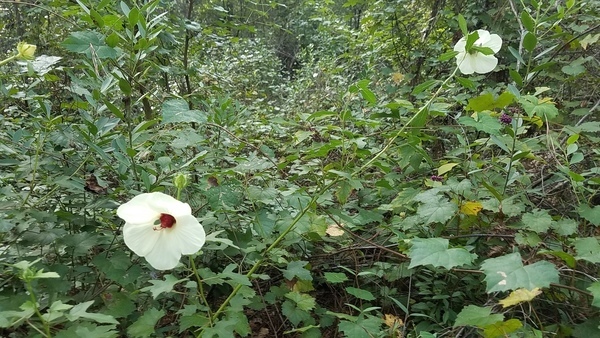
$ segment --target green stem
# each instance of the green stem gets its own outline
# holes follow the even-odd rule
[[[213,322],[212,317],[212,312],[209,304],[204,294],[203,283],[201,277],[200,277],[195,264],[194,258],[191,256],[189,257],[190,261],[190,264],[192,268],[194,274],[197,280],[198,286],[198,292],[200,297],[204,304],[207,308],[209,319],[209,323],[212,327]]]
[[[262,258],[257,261],[246,274],[246,278],[250,279],[255,272],[260,268],[268,253],[279,245],[287,235],[294,229],[296,225],[316,201],[318,194],[316,194],[307,205],[294,219],[285,231],[281,233],[278,237],[263,253]],[[227,306],[239,291],[243,285],[238,283],[234,288],[230,294],[212,316],[209,322],[212,325],[224,311]],[[321,193],[328,189],[337,182],[337,178],[324,188],[320,193]],[[201,337],[205,327],[203,327],[198,334],[197,337]]]
[[[262,254],[262,258],[255,262],[246,275],[249,280],[255,272],[261,267],[268,253],[279,245],[287,235],[294,229],[296,225],[316,201],[319,196],[336,184],[341,178],[337,177],[328,184],[311,198],[311,200],[294,219],[292,222]],[[382,150],[366,163],[353,173],[353,176],[357,175],[369,166],[386,151],[389,149],[394,142],[410,124],[414,121],[416,117],[427,109],[433,101],[440,93],[444,87],[455,75],[458,70],[458,65],[451,75],[442,83],[438,89],[422,108],[420,108],[417,112],[387,143]],[[242,284],[237,284],[230,294],[213,314],[210,319],[209,323],[211,326],[225,310],[226,307],[242,288]],[[206,324],[197,333],[197,337],[202,337],[202,334],[206,327]]]
[[[508,167],[507,173],[502,192],[502,197],[504,197],[509,181],[513,164],[513,159],[515,151],[516,146],[517,130],[513,130],[513,141],[511,149],[510,157]],[[516,126],[516,122],[514,125]]]
[[[44,318],[39,309],[33,288],[31,285],[29,281],[26,282],[26,287],[30,295],[31,301],[34,308],[36,314],[39,318],[44,327],[44,329],[47,338],[51,338],[52,337],[49,324],[48,323]]]
[[[367,168],[377,159],[391,147],[395,141],[404,131],[416,118],[420,114],[432,104],[434,99],[439,95],[444,86],[448,83],[450,79],[454,78],[459,68],[458,69],[458,65],[454,70],[452,74],[445,79],[441,84],[437,90],[433,95],[427,102],[427,103],[420,108],[396,133],[392,138],[390,138],[382,150],[378,152],[375,156],[353,173],[352,176],[356,176]]]
[[[0,66],[2,66],[7,63],[17,58],[18,56],[18,54],[14,54],[16,55],[11,56],[4,60],[0,61]]]
[[[39,161],[41,150],[45,142],[45,138],[46,134],[44,129],[44,135],[39,135],[38,142],[34,159],[33,167],[31,175],[31,180],[28,192],[21,205],[22,208],[26,205],[34,190],[36,185],[36,178],[37,170],[39,165]]]

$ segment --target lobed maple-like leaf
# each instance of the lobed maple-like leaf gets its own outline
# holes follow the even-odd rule
[[[426,265],[441,266],[447,269],[451,269],[453,267],[471,263],[477,256],[462,248],[449,248],[449,243],[448,239],[440,238],[434,238],[424,239],[416,238],[411,241],[412,245],[409,252],[409,256],[411,259],[410,268],[422,265]]]
[[[515,253],[495,258],[491,258],[486,260],[482,263],[481,268],[486,275],[485,280],[487,283],[486,290],[488,293],[500,291],[514,290],[520,288],[530,289],[547,287],[552,283],[557,283],[559,275],[555,265],[546,261],[541,261],[525,266],[523,264],[519,253]]]

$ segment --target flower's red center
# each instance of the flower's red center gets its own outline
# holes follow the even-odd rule
[[[161,214],[160,217],[160,228],[169,228],[173,227],[174,224],[175,226],[176,221],[174,217],[172,215],[168,214]]]

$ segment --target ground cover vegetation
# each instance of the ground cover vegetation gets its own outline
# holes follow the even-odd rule
[[[600,150],[598,1],[560,0],[357,0],[301,1],[283,0],[22,1],[0,0],[0,337],[591,337],[600,336]]]

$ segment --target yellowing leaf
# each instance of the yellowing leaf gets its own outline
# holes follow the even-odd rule
[[[463,203],[463,204],[460,209],[461,212],[466,215],[476,216],[482,209],[483,207],[481,203],[479,202],[475,202],[470,201]]]
[[[333,237],[341,236],[345,233],[344,232],[337,224],[330,224],[326,230],[326,232],[327,234]]]
[[[592,35],[593,34],[588,34],[585,38],[579,41],[581,46],[585,51],[589,45],[596,43],[600,37],[600,34]]]
[[[398,84],[403,81],[404,77],[404,74],[396,72],[394,73],[392,73],[391,78],[392,76],[392,81],[396,84]]]
[[[537,116],[530,117],[523,117],[523,120],[526,121],[530,122],[531,124],[535,125],[539,128],[541,128],[543,125],[543,120],[538,116]]]
[[[504,308],[524,302],[528,302],[534,299],[538,295],[542,292],[539,287],[532,290],[528,290],[523,288],[511,292],[509,296],[504,299],[499,301],[499,302]]]
[[[440,176],[449,171],[459,163],[446,163],[438,168],[438,175],[440,175]]]
[[[384,321],[385,325],[391,328],[397,328],[401,326],[403,326],[403,320],[398,317],[391,314],[385,314],[384,317]]]

